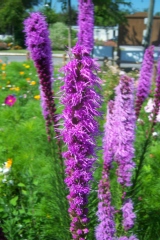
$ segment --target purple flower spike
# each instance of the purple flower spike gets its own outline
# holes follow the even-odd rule
[[[138,239],[135,235],[131,235],[130,237],[123,236],[117,239],[118,240],[138,240]]]
[[[116,230],[115,231],[114,215],[115,211],[114,207],[111,206],[111,196],[110,187],[109,174],[109,170],[108,168],[104,163],[102,175],[102,179],[100,181],[98,188],[98,197],[100,201],[98,205],[98,210],[97,214],[99,222],[100,222],[98,226],[96,227],[96,231],[95,236],[96,234],[96,240],[113,240],[114,235]]]
[[[45,118],[48,131],[49,131],[49,128],[52,124],[53,123],[56,128],[57,121],[55,113],[56,109],[55,110],[55,105],[53,97],[52,84],[53,78],[52,80],[53,68],[52,59],[51,42],[49,38],[49,33],[47,24],[44,16],[40,13],[31,13],[29,17],[24,21],[24,25],[25,27],[24,31],[26,34],[26,44],[37,69],[40,81],[40,85],[41,97],[43,111],[44,117]]]
[[[113,113],[114,103],[115,102],[111,101],[108,103],[107,120],[105,126],[105,133],[103,142],[104,154],[104,164],[102,174],[102,178],[98,186],[98,196],[99,200],[97,216],[100,223],[99,224],[96,228],[96,240],[113,240],[113,239],[115,232],[114,214],[115,212],[114,207],[111,206],[111,195],[110,188],[109,171],[110,171],[113,159],[113,148],[112,150],[113,144],[113,126],[114,122]]]
[[[93,32],[94,26],[94,6],[92,2],[92,0],[79,0],[79,8],[78,23],[79,27],[78,38],[78,44],[81,45],[82,45],[90,52],[92,51],[94,44]]]
[[[131,199],[130,199],[126,201],[122,208],[123,222],[123,226],[125,231],[127,231],[134,226],[134,220],[136,217],[135,213],[133,211],[133,203]]]
[[[118,181],[121,185],[126,186],[131,186],[131,181],[132,171],[135,165],[133,161],[132,160],[134,156],[134,145],[133,147],[135,136],[135,126],[136,120],[134,108],[134,86],[133,79],[127,76],[123,75],[120,80],[120,84],[119,85],[116,89],[115,110],[114,112],[115,122],[114,132],[115,136],[115,160],[116,160],[118,164],[118,168],[117,172],[118,176]]]
[[[156,85],[155,93],[154,98],[154,110],[153,108],[154,116],[154,123],[156,123],[156,118],[159,113],[160,109],[160,59],[159,59],[157,68],[157,72]]]
[[[153,55],[154,51],[154,46],[150,46],[145,52],[144,57],[142,64],[142,66],[140,72],[140,76],[138,82],[137,94],[136,105],[136,117],[138,118],[141,108],[142,105],[145,100],[148,96],[150,92],[151,84],[151,80],[153,68],[154,59]]]
[[[66,175],[65,183],[69,189],[69,194],[67,198],[69,202],[69,214],[71,218],[71,225],[70,229],[73,239],[79,240],[80,239],[86,239],[85,237],[89,231],[86,226],[89,220],[87,216],[88,210],[86,206],[88,202],[88,195],[90,191],[89,181],[92,180],[93,168],[93,164],[97,158],[96,153],[96,142],[95,138],[99,133],[99,127],[95,117],[101,116],[98,110],[101,104],[101,96],[97,94],[94,88],[100,85],[100,79],[92,71],[98,69],[94,62],[90,57],[89,54],[82,46],[77,45],[71,50],[75,57],[76,58],[71,61],[62,69],[65,73],[64,84],[62,88],[64,92],[62,99],[62,104],[64,104],[64,110],[62,116],[64,120],[64,128],[62,132],[63,139],[69,149],[64,154],[66,169],[65,171]]]

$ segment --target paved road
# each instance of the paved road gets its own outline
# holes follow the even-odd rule
[[[23,62],[27,60],[27,55],[25,54],[16,54],[12,53],[14,54],[9,53],[11,54],[6,53],[2,54],[4,53],[0,53],[0,59],[4,62],[14,62],[12,61],[19,62]],[[60,66],[64,64],[64,59],[63,54],[54,54],[52,55],[53,59],[54,65],[56,65]]]

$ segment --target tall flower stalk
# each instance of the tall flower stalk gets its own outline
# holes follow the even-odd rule
[[[116,89],[116,93],[114,113],[115,120],[114,131],[115,145],[114,149],[115,153],[115,161],[117,162],[118,166],[117,170],[118,182],[121,184],[123,192],[122,195],[122,203],[123,205],[121,209],[122,211],[122,216],[123,220],[122,222],[125,232],[132,228],[134,224],[134,220],[136,216],[133,210],[133,204],[131,199],[125,199],[125,187],[128,187],[132,185],[131,180],[132,174],[135,164],[133,161],[134,153],[134,149],[135,131],[136,119],[134,107],[134,83],[133,79],[127,76],[122,75],[119,84]]]
[[[116,144],[115,149],[116,147],[115,154],[115,160],[117,161],[118,165],[117,176],[118,174],[118,182],[123,186],[127,186],[125,187],[131,186],[131,181],[132,171],[135,167],[135,163],[133,162],[134,152],[135,129],[136,120],[134,106],[134,84],[133,79],[127,76],[123,75],[121,76],[120,82],[117,88],[116,87],[115,109],[114,113],[115,119],[115,140]]]
[[[93,6],[92,0],[79,0],[78,4],[79,8],[78,23],[79,28],[78,37],[78,44],[81,45],[82,45],[90,52],[92,51],[94,44],[94,36],[93,38],[94,32],[94,4]]]
[[[149,145],[151,141],[151,137],[153,132],[154,127],[157,121],[156,120],[157,116],[159,112],[160,106],[160,60],[159,58],[157,69],[156,87],[155,91],[154,100],[152,115],[152,123],[147,135],[146,140],[144,144],[142,152],[139,160],[139,164],[136,170],[135,177],[133,181],[132,191],[131,191],[133,195],[135,189],[140,172],[143,166],[144,161],[145,157],[145,154]]]
[[[136,117],[138,118],[141,108],[142,105],[145,100],[148,96],[150,92],[151,85],[151,81],[153,69],[154,58],[153,57],[154,50],[154,46],[151,46],[145,51],[144,56],[144,60],[143,58],[142,66],[140,72],[140,76],[138,82],[137,94],[136,105],[135,110],[136,108]]]
[[[24,21],[24,27],[25,25],[24,31],[26,35],[26,44],[37,69],[40,81],[40,92],[42,104],[42,110],[44,117],[46,121],[46,126],[48,134],[49,134],[51,125],[54,125],[55,129],[58,135],[57,128],[56,108],[55,106],[53,93],[52,88],[53,76],[52,78],[53,72],[52,54],[51,47],[51,42],[49,38],[49,33],[48,26],[46,22],[45,17],[41,14],[37,12],[38,13],[31,13],[29,17]]]
[[[93,165],[97,158],[96,155],[96,137],[99,133],[98,124],[94,117],[100,116],[98,109],[101,104],[101,97],[95,90],[95,86],[99,87],[100,83],[100,79],[92,72],[99,69],[98,68],[90,57],[89,52],[82,46],[77,45],[71,50],[75,58],[67,64],[63,69],[65,74],[63,90],[64,92],[62,99],[62,104],[64,104],[64,110],[62,116],[64,120],[64,128],[62,132],[63,139],[66,144],[68,149],[64,154],[66,168],[65,172],[66,176],[65,182],[69,190],[67,198],[69,202],[69,214],[71,218],[71,224],[70,229],[73,239],[80,240],[86,239],[86,235],[88,232],[87,224],[89,220],[87,215],[88,211],[87,206],[90,189],[89,183],[92,179],[93,171]]]
[[[114,207],[111,206],[111,198],[110,185],[110,181],[109,177],[111,166],[112,168],[112,163],[114,155],[113,146],[113,138],[114,118],[113,114],[114,102],[112,101],[108,102],[107,119],[105,126],[105,132],[103,142],[103,147],[104,155],[103,153],[104,162],[102,174],[102,178],[99,183],[98,188],[98,197],[99,199],[98,210],[97,214],[99,222],[100,222],[96,228],[96,239],[99,240],[113,240],[114,235],[116,230],[115,229],[114,215],[115,211]]]

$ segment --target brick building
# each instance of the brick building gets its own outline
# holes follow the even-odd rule
[[[142,44],[143,36],[146,28],[147,18],[148,15],[147,12],[137,12],[137,13],[130,15],[127,16],[128,23],[124,25],[120,25],[119,28],[118,41],[118,45],[124,45],[141,46]],[[156,46],[159,46],[160,44],[160,16],[154,16],[152,27],[151,39],[150,44],[152,44]]]

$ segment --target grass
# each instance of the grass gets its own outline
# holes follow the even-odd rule
[[[42,113],[39,92],[39,81],[36,70],[32,61],[21,63],[16,62],[6,63],[0,62],[0,110],[1,114],[0,121],[0,167],[3,168],[5,164],[12,163],[10,171],[6,174],[0,174],[0,213],[1,225],[6,236],[10,240],[20,239],[39,240],[70,240],[69,227],[69,218],[66,210],[67,206],[65,199],[66,190],[63,191],[63,184],[61,180],[62,169],[56,154],[56,145],[54,141],[48,142],[45,126],[45,122]],[[160,172],[159,167],[160,152],[159,148],[160,136],[154,138],[151,146],[146,154],[145,163],[134,199],[137,217],[137,222],[134,231],[141,240],[159,240],[160,223],[160,206],[159,202],[160,194],[159,188],[160,184]],[[102,81],[102,94],[104,98],[102,109],[104,114],[100,121],[101,132],[105,121],[106,105],[109,100],[114,98],[114,89],[117,85],[119,80],[119,69],[113,67],[103,69],[98,73]],[[98,159],[89,203],[91,221],[89,226],[90,230],[87,240],[95,240],[94,231],[97,221],[95,214],[97,210],[97,185],[101,175],[102,161],[102,152],[100,151],[98,155]],[[135,145],[138,150],[138,155],[141,150],[145,137],[145,133],[149,125],[148,116],[142,111],[140,118],[144,120],[143,125],[137,123],[137,141]],[[60,80],[62,76],[59,72],[59,67],[54,67],[54,91],[57,109],[57,113],[61,113],[63,107],[60,103],[59,98],[60,87],[64,83]],[[116,205],[120,198],[118,188],[114,177],[113,186],[113,200]],[[5,98],[9,95],[13,95],[17,100],[12,107],[4,105]],[[138,72],[133,72],[129,74],[137,78]],[[101,147],[102,139],[101,135],[97,144]],[[160,135],[159,124],[155,129]],[[139,159],[137,154],[135,160],[138,164]]]

